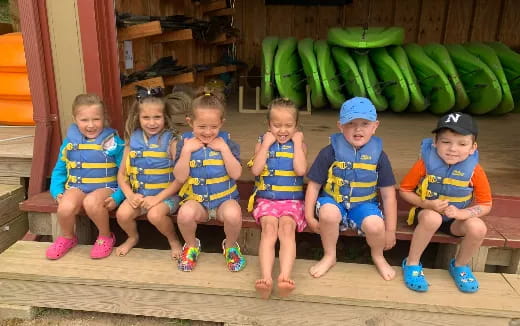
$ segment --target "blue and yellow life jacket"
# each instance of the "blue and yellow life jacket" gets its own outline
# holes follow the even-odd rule
[[[355,149],[352,145],[347,142],[341,133],[331,135],[331,144],[335,153],[335,160],[328,170],[328,179],[322,190],[322,194],[332,197],[338,203],[343,203],[348,210],[361,203],[368,202],[377,202],[377,187],[378,173],[376,169],[382,152],[382,142],[380,138],[372,136],[369,142],[359,149]]]
[[[436,149],[433,145],[433,138],[425,138],[421,144],[421,157],[425,164],[426,170],[426,174],[417,187],[416,192],[422,199],[434,200],[435,199],[448,200],[450,205],[460,208],[468,207],[472,200],[473,192],[473,188],[470,182],[475,168],[479,161],[478,152],[477,150],[464,161],[453,165],[446,164],[439,156]],[[413,224],[415,213],[415,206],[410,211],[407,221],[409,225]]]
[[[297,176],[294,171],[293,163],[294,155],[294,142],[291,140],[283,144],[276,142],[270,146],[265,166],[260,175],[255,178],[255,189],[249,200],[248,207],[248,211],[252,211],[254,202],[255,196],[272,200],[301,200],[304,198],[303,187],[303,176]],[[254,159],[247,163],[251,168]]]
[[[192,153],[189,161],[190,171],[189,176],[179,193],[184,202],[188,200],[194,200],[200,203],[208,209],[216,209],[223,202],[230,199],[238,199],[239,195],[235,181],[229,177],[223,159],[221,152],[213,150],[205,146],[200,149]],[[219,132],[218,136],[228,143],[229,139],[229,134],[225,132]],[[187,132],[182,135],[181,142],[194,136],[192,132]],[[182,142],[181,149],[184,144]]]
[[[118,169],[115,158],[106,154],[103,147],[106,140],[117,135],[116,129],[108,128],[104,128],[102,132],[94,139],[87,139],[79,130],[76,124],[72,124],[67,131],[67,138],[69,142],[64,148],[62,152],[62,156],[66,164],[67,172],[67,180],[65,186],[66,189],[73,188],[78,188],[85,193],[89,193],[100,188],[117,188],[117,173]]]
[[[173,161],[170,156],[169,147],[174,134],[170,131],[165,131],[159,134],[151,136],[147,141],[142,129],[137,129],[131,134],[129,147],[130,149],[126,163],[126,171],[133,191],[144,196],[152,196],[157,194],[166,188],[174,180],[173,171]]]

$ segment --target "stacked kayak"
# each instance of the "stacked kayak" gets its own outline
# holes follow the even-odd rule
[[[400,27],[354,27],[329,29],[327,41],[307,38],[299,41],[294,38],[279,39],[275,37],[266,37],[262,44],[262,104],[267,105],[275,96],[287,97],[301,107],[306,101],[305,90],[306,84],[310,92],[310,101],[314,108],[328,107],[337,109],[347,99],[357,96],[368,97],[379,111],[390,110],[396,112],[416,112],[429,111],[436,114],[462,110],[471,114],[504,114],[510,112],[520,112],[520,55],[502,43],[496,42],[487,43],[477,42],[445,45],[436,43],[421,45],[413,43],[404,44],[404,29]]]

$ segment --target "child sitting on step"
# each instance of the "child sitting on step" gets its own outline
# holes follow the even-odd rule
[[[433,131],[435,137],[423,139],[421,146],[421,156],[401,182],[400,189],[400,196],[413,206],[409,214],[408,225],[417,223],[411,242],[408,257],[403,260],[402,267],[406,286],[413,291],[426,292],[430,286],[425,278],[420,260],[422,254],[437,230],[462,238],[457,256],[449,262],[449,272],[461,292],[477,292],[479,285],[469,266],[472,256],[479,248],[487,232],[486,224],[480,219],[491,211],[492,199],[488,178],[479,163],[476,139],[479,130],[473,118],[465,113],[453,112],[440,118],[436,127]]]
[[[177,152],[178,157],[174,173],[177,179],[185,183],[183,187],[179,193],[183,199],[177,217],[178,226],[185,241],[178,267],[182,271],[193,271],[200,253],[201,245],[196,236],[197,223],[215,219],[224,224],[224,230],[226,237],[222,243],[223,252],[228,269],[233,272],[242,270],[246,264],[245,258],[241,253],[237,240],[242,226],[242,215],[241,208],[238,202],[239,195],[235,181],[241,176],[242,168],[239,157],[239,146],[231,140],[229,134],[221,130],[224,120],[225,106],[223,96],[208,89],[204,89],[195,96],[192,105],[192,110],[185,119],[193,130],[184,134],[178,143]]]
[[[254,157],[248,164],[256,177],[254,194],[250,197],[248,208],[257,222],[262,226],[262,231],[259,252],[259,256],[262,278],[256,281],[255,287],[260,296],[265,299],[269,298],[273,287],[272,272],[275,256],[275,245],[278,238],[280,242],[279,258],[280,262],[280,273],[278,277],[278,289],[280,297],[285,297],[295,288],[295,284],[291,277],[292,268],[296,257],[295,229],[301,232],[305,228],[303,180],[307,168],[306,155],[307,150],[303,140],[303,133],[298,130],[298,109],[291,100],[279,98],[272,101],[268,106],[267,115],[268,131],[260,137],[256,145]],[[252,207],[256,196],[255,208]]]
[[[124,143],[117,134],[117,131],[107,126],[104,104],[96,94],[81,94],[76,97],[72,105],[73,121],[60,148],[59,157],[52,173],[50,189],[51,194],[58,202],[57,216],[62,235],[56,238],[53,244],[46,250],[46,258],[51,259],[59,259],[78,243],[74,230],[76,221],[76,216],[82,208],[98,229],[99,235],[92,248],[90,254],[91,258],[103,258],[109,256],[115,243],[115,238],[109,227],[109,212],[117,207],[124,198],[123,193],[118,189],[117,178],[117,172],[123,153]]]
[[[319,262],[310,268],[310,274],[314,277],[321,277],[336,263],[336,246],[340,229],[353,228],[364,234],[371,251],[372,260],[383,279],[390,280],[395,277],[395,270],[388,264],[382,252],[395,246],[395,236],[397,216],[397,204],[395,190],[395,180],[390,162],[383,149],[382,140],[374,135],[379,123],[374,105],[367,98],[355,97],[344,102],[341,108],[338,127],[341,132],[331,135],[329,145],[320,151],[308,173],[309,182],[307,186],[305,201],[305,214],[308,226],[315,232],[320,234],[325,255]],[[378,188],[383,202],[384,216],[379,206],[377,193]]]
[[[178,239],[171,216],[177,211],[179,200],[176,195],[182,184],[174,180],[173,170],[176,147],[176,136],[172,114],[172,108],[165,102],[161,88],[138,88],[137,97],[128,114],[125,129],[125,138],[127,142],[123,157],[125,164],[120,167],[118,175],[118,182],[127,199],[121,205],[116,214],[118,223],[128,236],[127,240],[116,249],[116,255],[125,256],[139,241],[136,219],[138,216],[146,214],[148,221],[156,227],[168,240],[171,250],[171,257],[176,261],[180,258],[181,245]]]

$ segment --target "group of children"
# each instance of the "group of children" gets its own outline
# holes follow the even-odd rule
[[[91,250],[91,258],[104,258],[112,253],[116,240],[109,226],[109,212],[119,206],[116,213],[117,221],[128,237],[115,251],[118,256],[124,256],[140,241],[135,219],[142,214],[169,240],[172,256],[181,271],[193,271],[202,247],[196,236],[197,224],[214,218],[224,225],[225,238],[221,245],[228,269],[233,272],[241,271],[247,264],[237,242],[243,220],[236,182],[242,172],[238,146],[223,129],[225,106],[222,95],[206,89],[196,94],[186,120],[192,130],[179,136],[175,133],[171,107],[163,99],[161,89],[140,89],[125,124],[125,141],[119,138],[116,131],[108,127],[104,105],[97,95],[86,94],[77,96],[73,104],[74,120],[60,149],[60,155],[52,174],[50,191],[58,203],[57,217],[62,233],[46,251],[47,259],[59,259],[78,243],[74,231],[76,216],[82,208],[98,229],[99,235]],[[298,110],[289,99],[274,99],[267,109],[267,131],[258,138],[254,156],[247,165],[255,176],[255,187],[247,208],[262,228],[259,252],[261,278],[256,281],[255,288],[262,298],[268,299],[273,289],[272,273],[275,257],[275,244],[279,240],[280,273],[277,279],[279,296],[287,296],[296,286],[291,274],[296,255],[295,231],[301,232],[307,227],[321,236],[324,255],[309,271],[314,278],[323,276],[336,263],[336,245],[340,231],[351,227],[364,235],[371,250],[372,260],[383,279],[392,280],[396,273],[382,254],[396,243],[397,206],[395,180],[389,158],[383,150],[382,140],[374,135],[379,125],[375,108],[368,98],[355,97],[343,103],[337,125],[340,132],[330,136],[330,143],[320,151],[311,167],[307,169],[307,148],[298,125]],[[424,139],[421,146],[421,156],[401,183],[399,192],[402,198],[413,206],[408,219],[409,224],[416,224],[408,256],[402,263],[404,281],[409,290],[428,291],[428,285],[419,259],[437,230],[462,238],[459,252],[450,264],[449,271],[459,289],[464,292],[476,292],[479,286],[469,266],[472,255],[479,249],[487,230],[480,217],[489,213],[492,201],[488,179],[479,163],[476,140],[478,129],[470,115],[454,112],[440,118],[433,137]],[[181,245],[170,216],[177,211],[177,225],[185,242]],[[309,178],[305,191],[303,176]]]

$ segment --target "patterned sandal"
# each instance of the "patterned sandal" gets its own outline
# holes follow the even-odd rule
[[[460,291],[467,293],[473,293],[479,291],[479,283],[473,274],[469,265],[459,266],[454,265],[456,259],[451,259],[449,266],[449,272]]]
[[[422,264],[416,265],[406,265],[407,258],[405,258],[402,263],[403,277],[406,286],[411,290],[419,292],[425,292],[429,290],[429,285],[424,275],[423,271]]]
[[[225,238],[222,243],[223,254],[225,257],[228,268],[231,272],[236,272],[240,271],[245,268],[246,264],[246,259],[242,254],[239,246],[236,242],[234,247],[225,248]]]
[[[115,236],[112,232],[110,237],[100,236],[98,236],[91,250],[90,256],[94,259],[99,259],[107,257],[111,254],[112,251],[116,241]]]
[[[183,246],[182,252],[181,256],[178,261],[178,269],[185,272],[190,272],[196,267],[198,257],[200,253],[201,247],[200,240],[196,238],[197,247],[188,247],[186,243]]]
[[[71,249],[77,245],[78,241],[76,235],[72,238],[67,238],[60,236],[46,249],[46,257],[49,259],[54,260],[58,259],[62,257]]]

